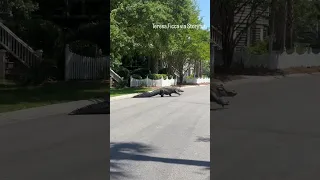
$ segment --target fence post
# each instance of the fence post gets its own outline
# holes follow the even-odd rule
[[[160,86],[163,87],[163,82],[164,80],[162,75],[160,81]]]
[[[1,79],[4,85],[5,83],[6,67],[6,50],[1,49],[0,52],[0,81]]]
[[[149,80],[148,76],[147,75],[146,80],[146,86],[149,87],[148,79]]]
[[[64,56],[65,60],[65,81],[68,81],[69,79],[69,72],[68,70],[69,66],[68,66],[70,58],[69,55],[70,53],[69,48],[69,44],[66,44],[65,47],[65,58]]]
[[[40,58],[41,58],[42,61],[43,57],[43,51],[44,50],[40,49],[36,51],[36,55]]]

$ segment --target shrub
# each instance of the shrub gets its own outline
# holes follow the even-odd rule
[[[195,78],[194,74],[192,74],[186,77],[187,79],[191,79]]]
[[[124,88],[127,86],[128,82],[127,80],[123,80],[123,81],[118,82],[115,84],[115,88],[119,89]]]
[[[268,41],[260,41],[258,42],[257,42],[251,46],[249,48],[248,46],[248,51],[252,54],[259,55],[263,54],[268,53]]]
[[[166,74],[158,74],[161,75],[163,79],[167,79],[168,77],[168,75]]]
[[[91,57],[97,57],[102,55],[99,51],[101,48],[96,44],[92,42],[83,40],[78,40],[70,43],[70,51],[77,54],[84,56]]]
[[[152,74],[148,75],[148,77],[149,79],[158,80],[162,78],[163,77],[162,74]]]
[[[52,22],[47,20],[37,19],[28,19],[30,20],[26,20],[22,21],[18,24],[11,22],[8,24],[9,28],[13,28],[12,30],[22,39],[29,45],[36,50],[38,49],[42,49],[44,53],[44,56],[51,57],[56,57],[60,55],[61,52],[62,54],[64,49],[63,42],[63,32],[61,28],[59,26]]]
[[[147,75],[149,75],[151,73],[149,69],[143,68],[139,68],[134,70],[130,73],[133,74],[140,75],[143,79],[147,77]]]
[[[162,69],[161,69],[157,72],[160,74],[168,74],[168,68],[164,68]]]
[[[173,76],[172,75],[168,75],[168,79],[173,79]]]
[[[132,76],[131,74],[132,78],[137,79],[142,79],[142,77],[141,76],[137,74],[133,74]]]
[[[129,79],[130,77],[130,71],[126,68],[122,67],[121,66],[117,72],[116,71],[117,74],[125,79]]]

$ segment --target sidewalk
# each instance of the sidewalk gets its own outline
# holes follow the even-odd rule
[[[131,93],[133,94],[122,95],[120,96],[110,97],[110,101],[113,101],[118,100],[131,98],[136,95],[140,94],[142,93]],[[183,89],[198,87],[201,86],[207,86],[210,84],[202,84],[198,85],[185,85],[181,87],[178,88]],[[149,91],[147,92],[151,92],[153,91]]]

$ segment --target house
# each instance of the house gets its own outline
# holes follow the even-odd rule
[[[235,48],[235,51],[240,51],[245,47],[252,45],[257,42],[263,40],[267,37],[268,33],[269,21],[266,17],[268,17],[268,11],[264,12],[255,22],[255,23],[250,26],[246,32],[241,35],[240,40],[237,44]],[[248,6],[244,7],[243,12],[241,9],[240,13],[235,14],[234,20],[234,24],[237,28],[233,38],[235,38],[242,30],[244,28],[247,26],[246,22],[243,22],[243,20],[251,11],[251,7]],[[223,19],[223,18],[220,17],[220,13],[214,13],[214,15],[211,15],[211,25],[215,26],[215,27],[219,26],[219,25]],[[218,6],[212,6],[210,11],[214,12],[214,11],[218,12],[220,7]],[[259,14],[262,12],[259,10],[257,10],[253,13]],[[216,32],[217,30],[212,29],[211,32]],[[255,18],[255,15],[251,16]]]

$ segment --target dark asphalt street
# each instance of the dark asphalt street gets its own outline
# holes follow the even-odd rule
[[[239,93],[235,98],[230,99],[231,105],[226,109],[222,110],[217,106],[212,107],[211,114],[211,164],[211,179],[218,180],[313,180],[320,179],[320,75],[307,75],[302,77],[291,77],[275,80],[251,83],[233,85],[229,86]]]
[[[59,115],[42,118],[19,121],[12,123],[1,123],[0,130],[0,180],[105,180],[109,179],[109,159],[108,155],[109,147],[109,115],[88,115],[78,116]]]

